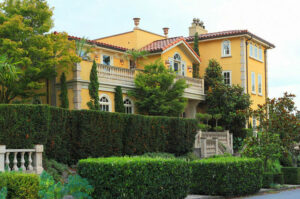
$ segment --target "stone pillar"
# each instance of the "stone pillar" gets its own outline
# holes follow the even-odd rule
[[[241,66],[240,70],[241,72],[241,85],[244,89],[244,93],[247,93],[246,86],[247,88],[246,83],[247,85],[246,80],[247,82],[246,75],[246,58],[247,60],[246,55],[246,48],[247,48],[245,39],[243,38],[241,38],[240,49],[240,59],[241,57],[240,62]]]
[[[230,144],[231,146],[230,139],[230,134],[228,129],[226,132],[227,144],[230,148],[231,147]]]
[[[188,101],[185,111],[187,119],[188,118],[195,118],[196,116],[197,105],[198,105],[200,101],[198,100],[188,100]]]
[[[81,79],[80,75],[81,69],[80,63],[76,63],[73,69],[73,90],[74,98],[73,96],[74,109],[81,109],[81,104],[82,100],[81,95],[81,86],[79,82]]]
[[[34,165],[34,170],[36,173],[36,174],[40,175],[43,171],[43,169],[44,171],[42,162],[43,154],[43,145],[35,145],[35,149],[34,162],[33,161]]]
[[[201,138],[200,142],[201,152],[201,157],[203,158],[207,157],[206,148],[206,138]]]
[[[6,149],[6,145],[0,145],[0,172],[4,172],[5,170],[5,157]]]
[[[218,149],[218,138],[213,138],[214,142],[215,140],[215,145],[216,155],[218,155],[219,154]]]
[[[230,142],[231,148],[231,152],[233,155],[233,134],[232,133],[230,134],[231,138],[231,144]]]

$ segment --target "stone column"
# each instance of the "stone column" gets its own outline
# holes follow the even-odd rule
[[[215,140],[215,145],[216,155],[218,155],[219,154],[218,149],[218,138],[213,138],[214,142]]]
[[[0,145],[0,172],[4,172],[5,170],[5,157],[6,149],[6,145]]]
[[[82,100],[81,95],[81,88],[82,90],[79,80],[81,80],[80,74],[81,70],[81,68],[80,63],[76,63],[73,69],[73,97],[74,109],[81,109],[81,104]]]
[[[201,152],[201,157],[203,158],[207,157],[206,148],[206,138],[201,138],[200,142]]]
[[[196,116],[197,105],[198,105],[200,101],[198,100],[188,100],[188,101],[185,111],[187,119],[188,118],[195,118]]]
[[[246,55],[246,47],[247,49],[246,43],[244,38],[241,38],[240,49],[240,55],[241,57],[240,62],[241,66],[240,70],[241,74],[241,85],[244,89],[244,92],[247,93],[246,86],[247,82],[246,84],[246,58],[247,60]]]
[[[36,174],[40,175],[43,171],[43,169],[44,171],[42,162],[43,154],[43,145],[35,145],[35,149],[34,162],[33,161],[34,165],[34,170],[36,173]]]

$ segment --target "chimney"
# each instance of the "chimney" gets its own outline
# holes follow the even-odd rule
[[[133,28],[135,29],[139,29],[138,25],[139,27],[140,18],[133,18],[135,27]]]
[[[208,32],[205,28],[203,21],[202,21],[198,18],[194,18],[192,23],[190,27],[189,28],[189,36],[194,36],[196,32],[200,35],[201,34],[206,34]]]
[[[169,28],[168,27],[164,27],[163,30],[165,37],[168,38],[168,34]]]

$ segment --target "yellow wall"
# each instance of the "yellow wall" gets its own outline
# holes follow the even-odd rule
[[[133,29],[135,30],[126,33],[115,35],[103,38],[97,39],[96,41],[110,44],[114,45],[119,46],[130,49],[139,49],[148,44],[156,40],[165,39],[165,37],[139,29]]]

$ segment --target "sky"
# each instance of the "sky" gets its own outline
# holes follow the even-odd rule
[[[300,5],[300,0],[253,0],[249,1],[245,0],[48,0],[49,5],[54,8],[54,24],[53,31],[64,31],[71,35],[93,39],[133,30],[134,27],[132,18],[137,17],[141,18],[140,27],[146,30],[160,34],[163,34],[162,27],[169,27],[169,37],[178,36],[188,36],[188,28],[191,24],[193,18],[200,18],[204,23],[208,32],[213,32],[238,29],[246,29],[272,43],[277,47],[268,51],[269,87],[269,97],[281,97],[285,91],[296,95],[295,102],[300,111],[300,26],[298,21],[300,17],[299,9]]]

